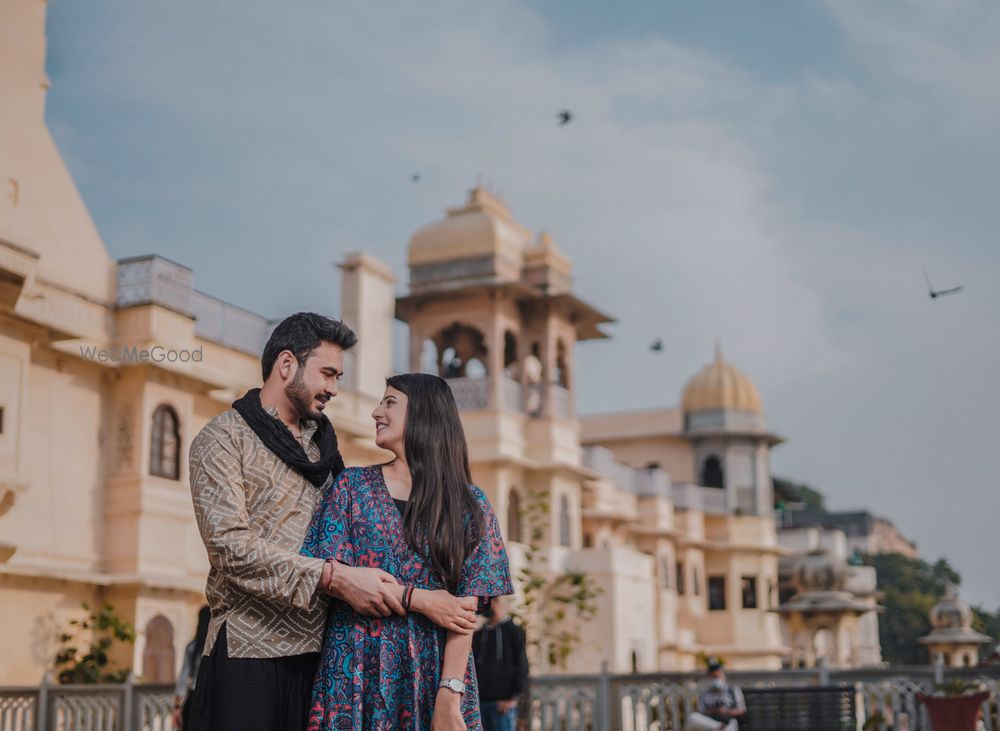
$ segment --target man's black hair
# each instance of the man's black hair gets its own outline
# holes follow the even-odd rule
[[[346,351],[357,343],[358,339],[354,331],[341,321],[314,313],[300,312],[287,317],[277,325],[271,334],[264,349],[261,360],[263,380],[268,379],[278,355],[285,350],[292,351],[301,367],[322,341],[333,344]]]

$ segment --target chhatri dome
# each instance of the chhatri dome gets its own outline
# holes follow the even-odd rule
[[[748,376],[722,358],[721,349],[717,347],[714,361],[696,374],[685,386],[682,399],[682,408],[685,413],[704,411],[729,410],[751,412],[757,414],[763,414],[762,400],[755,385]]]
[[[955,586],[950,583],[945,587],[944,597],[931,609],[930,618],[933,632],[917,641],[921,644],[928,646],[932,660],[939,658],[948,666],[955,667],[975,665],[978,661],[978,646],[993,643],[993,639],[972,629],[973,613],[969,606],[959,599]]]
[[[408,264],[412,267],[471,258],[496,257],[508,264],[516,264],[519,270],[525,250],[532,238],[532,233],[514,220],[508,207],[502,199],[478,185],[470,191],[469,197],[464,205],[446,210],[446,217],[421,228],[411,236],[408,253]]]

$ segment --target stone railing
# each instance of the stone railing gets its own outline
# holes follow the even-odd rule
[[[191,312],[195,318],[195,334],[204,339],[230,347],[255,356],[261,355],[272,328],[267,319],[201,292],[193,291],[191,295]]]
[[[173,731],[172,719],[174,685],[142,685],[131,682],[118,685],[54,685],[46,678],[40,686],[28,688],[0,687],[0,731]]]
[[[455,377],[446,380],[452,391],[459,410],[476,410],[488,408],[490,400],[490,394],[491,380],[486,378]]]
[[[531,678],[527,728],[536,731],[679,731],[697,703],[698,690],[705,679],[702,673],[612,674],[606,672],[595,675],[544,676]],[[68,686],[45,682],[39,687],[0,688],[0,731],[171,731],[173,686],[140,684]],[[935,671],[924,666],[838,671],[821,669],[762,672],[729,672],[729,680],[747,692],[748,704],[753,703],[754,690],[789,688],[847,688],[853,691],[857,717],[850,731],[858,731],[878,714],[885,722],[870,725],[876,731],[932,731],[927,715],[917,698],[918,692],[930,690],[935,682]],[[1000,731],[998,700],[1000,693],[1000,667],[989,667],[942,671],[941,679],[961,678],[980,682],[991,694],[981,708],[984,731]]]
[[[199,337],[256,356],[260,356],[272,328],[268,319],[193,289],[193,272],[188,268],[157,256],[144,256],[120,260],[117,269],[117,307],[122,308],[152,304],[162,306],[195,319],[195,334]]]
[[[501,408],[508,411],[522,412],[530,416],[538,416],[542,411],[544,386],[540,384],[523,385],[515,380],[504,375],[501,385]],[[481,377],[455,377],[446,379],[452,390],[460,410],[476,410],[490,408],[493,380],[488,376]],[[552,383],[553,415],[563,418],[571,417],[570,395],[567,389]]]
[[[583,448],[582,461],[583,465],[607,478],[619,488],[641,496],[658,495],[672,499],[671,482],[668,474],[660,469],[637,469],[616,460],[614,454],[609,449],[599,446],[588,446]]]
[[[698,694],[705,677],[702,673],[642,674],[618,675],[603,673],[598,675],[550,676],[533,678],[531,684],[528,728],[537,731],[575,730],[586,731],[662,731],[684,729],[686,720],[696,707]],[[930,721],[916,694],[931,690],[935,681],[934,670],[925,667],[905,668],[835,671],[822,669],[763,672],[730,672],[729,680],[746,691],[748,705],[752,703],[755,690],[790,688],[838,688],[852,690],[857,718],[849,730],[860,731],[867,722],[880,716],[884,721],[869,724],[872,731],[931,731]],[[1000,667],[990,667],[944,671],[944,678],[961,678],[978,681],[990,692],[990,698],[981,706],[984,731],[1000,731]]]
[[[552,411],[553,415],[559,418],[567,419],[572,416],[571,401],[570,393],[568,389],[553,382],[550,386],[550,391],[552,402]]]
[[[709,514],[721,515],[730,513],[727,503],[726,491],[718,488],[708,488],[688,483],[673,483],[672,494],[675,507],[682,510],[694,510]]]

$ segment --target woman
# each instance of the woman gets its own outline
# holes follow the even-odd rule
[[[493,597],[513,594],[507,558],[496,518],[483,492],[471,484],[467,446],[452,391],[443,379],[425,374],[405,374],[388,379],[384,397],[372,414],[376,427],[376,444],[395,456],[388,464],[346,469],[320,504],[303,546],[305,554],[355,566],[376,566],[399,580],[398,594],[404,606],[411,606],[414,592],[445,589],[459,597],[478,597],[479,613],[486,611]],[[309,731],[395,731],[403,728],[424,731],[481,730],[477,684],[470,655],[472,634],[441,629],[417,613],[375,619],[359,615],[343,602],[331,604],[319,671],[314,685]]]

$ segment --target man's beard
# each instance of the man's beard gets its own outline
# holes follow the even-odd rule
[[[284,392],[300,420],[320,420],[323,416],[321,411],[316,410],[313,406],[314,399],[313,395],[303,381],[301,369],[296,372],[293,382],[284,388]]]

